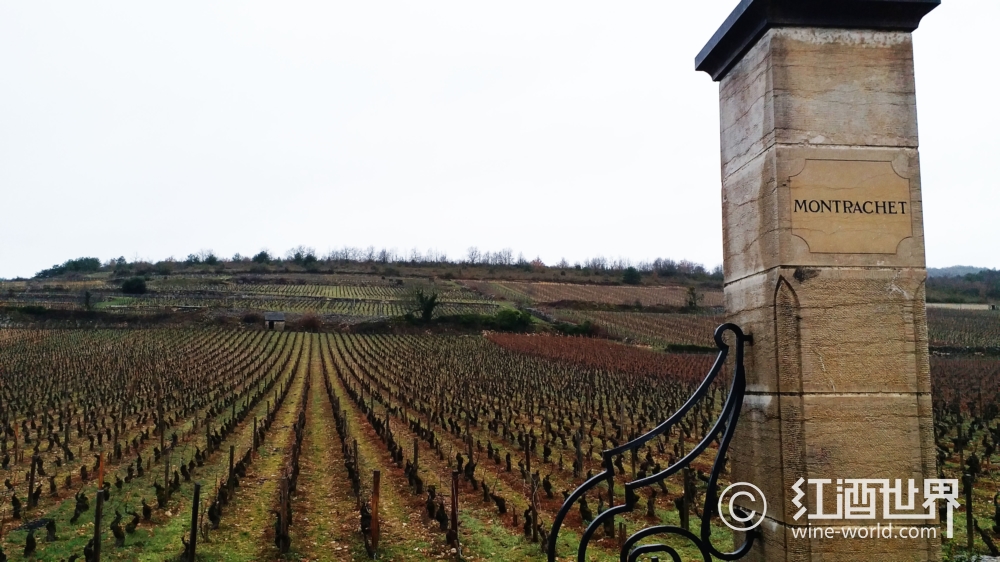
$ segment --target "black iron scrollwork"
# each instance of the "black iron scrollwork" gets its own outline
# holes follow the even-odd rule
[[[743,403],[746,387],[746,375],[743,361],[745,344],[752,343],[752,336],[744,334],[740,327],[732,323],[719,326],[714,335],[719,354],[709,373],[694,393],[680,409],[654,429],[631,441],[602,453],[604,470],[586,481],[568,497],[554,520],[548,539],[547,552],[549,562],[556,562],[556,546],[561,525],[569,512],[579,499],[602,482],[606,482],[613,489],[615,472],[613,458],[627,451],[636,451],[651,440],[670,431],[707,392],[725,364],[730,348],[723,340],[723,334],[728,330],[736,336],[735,370],[730,389],[721,414],[701,441],[681,459],[660,472],[625,484],[625,503],[611,507],[596,517],[589,525],[581,538],[577,557],[579,562],[585,562],[588,545],[597,529],[617,515],[633,511],[638,502],[637,490],[660,482],[688,466],[721,434],[718,450],[707,484],[705,499],[705,513],[709,514],[717,499],[718,481]],[[620,553],[620,562],[635,562],[642,556],[654,553],[666,553],[676,562],[682,560],[674,548],[665,544],[646,544],[637,546],[639,542],[650,537],[674,535],[686,539],[698,548],[706,562],[711,562],[713,557],[728,561],[740,559],[748,553],[759,536],[757,529],[747,532],[743,544],[732,552],[722,552],[711,543],[710,517],[706,516],[702,520],[699,536],[681,527],[665,525],[651,527],[640,530],[625,541]]]

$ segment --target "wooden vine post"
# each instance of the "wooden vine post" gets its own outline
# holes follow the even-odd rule
[[[538,538],[538,528],[537,521],[538,517],[536,505],[537,483],[532,472],[531,463],[531,452],[527,436],[525,438],[524,448],[526,460],[526,470],[528,478],[529,502],[529,507],[532,517],[532,534],[531,538],[532,542],[537,542]]]
[[[967,549],[970,553],[974,551],[975,522],[973,504],[973,475],[966,472],[963,476],[964,492],[966,504],[967,545]]]
[[[198,522],[200,502],[201,483],[195,483],[194,487],[194,491],[190,529],[190,540],[188,562],[194,562],[196,559],[196,549],[198,533]]]
[[[380,470],[373,470],[373,484],[371,506],[371,514],[372,518],[371,525],[372,550],[377,553],[379,541],[380,533],[379,504],[380,488]]]
[[[451,490],[451,528],[454,534],[454,547],[460,552],[459,527],[458,511],[459,507],[458,502],[459,478],[459,472],[457,470],[452,471]]]
[[[93,562],[100,562],[101,556],[101,542],[102,544],[101,531],[102,515],[104,499],[104,452],[99,453],[98,484],[98,489],[96,501],[94,525],[94,551]]]
[[[283,554],[288,552],[290,546],[288,538],[289,520],[289,480],[287,476],[282,476],[280,483],[280,496],[279,509],[281,510],[280,519],[280,534],[281,538],[280,545],[280,550]]]
[[[30,509],[36,507],[34,492],[34,486],[36,471],[36,467],[38,460],[38,456],[34,454],[31,458],[31,464],[28,489],[28,500],[27,504]]]
[[[235,445],[231,445],[229,453],[229,468],[227,484],[227,489],[229,497],[232,498],[233,493],[234,489],[234,461]]]

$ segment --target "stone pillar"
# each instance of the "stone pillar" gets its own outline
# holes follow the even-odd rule
[[[915,479],[922,495],[924,478],[936,477],[925,310],[925,257],[911,32],[939,0],[744,0],[698,57],[696,66],[720,82],[722,193],[726,314],[755,337],[747,356],[748,392],[730,456],[731,480],[757,484],[770,504],[760,540],[749,558],[762,561],[861,560],[940,560],[939,539],[897,539],[795,538],[792,531],[810,524],[805,515],[796,520],[792,488],[799,478],[829,478],[824,512],[836,511],[837,478]],[[884,521],[880,493],[877,520],[813,520],[813,525],[871,526]],[[814,487],[803,486],[810,514],[816,512]],[[896,526],[936,526],[936,521],[891,521]]]

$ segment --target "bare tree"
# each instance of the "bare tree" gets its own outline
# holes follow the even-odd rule
[[[474,265],[480,262],[481,258],[480,252],[478,248],[474,246],[468,248],[467,253],[467,263]]]

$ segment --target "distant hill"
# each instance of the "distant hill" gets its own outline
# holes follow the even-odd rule
[[[979,269],[963,266],[952,267],[928,271],[948,272],[935,275],[931,273],[926,285],[926,298],[928,303],[979,304],[997,304],[1000,300],[1000,271],[986,268]]]
[[[989,268],[969,266],[950,266],[952,267],[940,268],[928,268],[927,271],[929,277],[960,277],[969,274],[974,274],[985,270]]]

